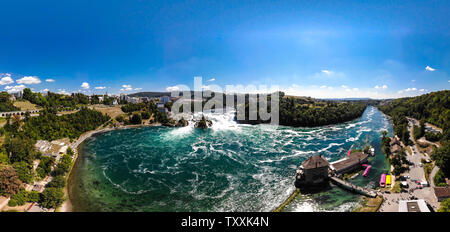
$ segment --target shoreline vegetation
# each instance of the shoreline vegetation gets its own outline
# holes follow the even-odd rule
[[[450,94],[450,90],[434,92],[415,97],[390,100],[386,100],[380,103],[378,107],[383,113],[390,116],[392,120],[394,128],[394,133],[406,147],[417,142],[420,149],[423,145],[419,141],[420,138],[425,138],[425,140],[431,140],[435,144],[425,147],[431,147],[427,150],[423,148],[439,170],[434,177],[435,186],[448,186],[445,182],[445,178],[450,178],[450,104],[449,100]],[[419,121],[419,126],[413,125],[412,134],[408,129],[408,117],[415,119]],[[434,126],[430,126],[435,131],[426,131],[426,126],[431,124],[441,128],[437,130]],[[440,143],[440,147],[432,146]],[[387,149],[385,153],[390,153]]]
[[[297,127],[312,127],[332,125],[342,123],[353,120],[360,117],[366,109],[367,105],[376,103],[378,101],[371,100],[353,101],[323,100],[306,97],[286,96],[283,92],[279,92],[279,97],[278,101],[279,107],[279,125]],[[238,114],[245,115],[245,118],[241,119],[236,118],[237,122],[251,125],[270,123],[270,119],[266,120],[262,119],[263,111],[271,112],[271,95],[267,95],[267,107],[262,107],[259,105],[260,95],[252,99],[247,94],[245,97],[245,106],[238,108],[237,116]],[[257,105],[256,109],[251,109],[250,103]],[[251,119],[251,115],[256,115],[256,120]]]
[[[378,210],[381,206],[383,202],[384,201],[382,196],[378,196],[375,198],[370,198],[363,196],[360,202],[359,201],[359,206],[354,209],[353,212],[377,212]]]

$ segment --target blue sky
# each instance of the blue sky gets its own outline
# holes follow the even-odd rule
[[[141,91],[162,91],[180,84],[192,87],[194,76],[202,76],[205,85],[257,85],[277,86],[289,94],[319,97],[365,97],[380,98],[409,96],[450,88],[450,1],[245,1],[133,1],[45,1],[0,1],[0,89],[12,92],[28,86],[35,91],[47,90],[65,93],[76,92],[93,93],[129,93]]]

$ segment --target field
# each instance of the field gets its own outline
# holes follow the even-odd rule
[[[106,114],[112,118],[114,118],[119,115],[125,114],[121,109],[121,107],[119,106],[115,106],[111,107],[102,105],[95,105],[88,107],[95,110],[96,110],[104,114]]]
[[[361,206],[355,209],[354,212],[377,212],[383,201],[383,197],[379,196],[375,198],[371,198],[363,197],[363,198]]]
[[[34,110],[39,108],[34,104],[30,103],[31,102],[24,100],[20,100],[22,101],[15,101],[14,100],[13,105],[19,108],[23,111],[28,110]]]

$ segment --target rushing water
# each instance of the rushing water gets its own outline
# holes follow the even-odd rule
[[[349,148],[362,148],[368,142],[376,148],[376,156],[369,160],[373,167],[368,177],[359,176],[351,181],[362,186],[374,185],[382,172],[389,169],[380,150],[381,132],[386,129],[391,135],[392,127],[388,119],[374,107],[368,107],[361,118],[342,124],[311,128],[276,127],[268,125],[249,125],[235,124],[232,113],[207,115],[213,122],[213,128],[206,130],[196,129],[191,126],[180,128],[156,127],[146,127],[111,131],[94,136],[83,143],[80,148],[80,155],[70,180],[70,195],[75,211],[270,211],[284,201],[294,189],[294,176],[297,166],[308,157],[315,154],[321,154],[331,161],[343,158]],[[351,210],[361,197],[331,185],[328,190],[315,193],[301,194],[284,210],[293,211]]]

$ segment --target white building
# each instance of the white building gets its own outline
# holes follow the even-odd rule
[[[130,103],[140,103],[140,99],[135,97],[130,97],[126,100]]]
[[[162,96],[161,98],[160,96],[160,101],[165,104],[165,103],[170,102],[170,97],[168,96]]]
[[[120,100],[125,101],[123,100],[127,100],[128,96],[122,93],[120,95]]]
[[[17,92],[10,93],[17,99],[18,98],[22,98],[23,92],[21,91],[19,91]]]
[[[416,200],[400,200],[399,203],[399,207],[398,212],[430,212],[429,208],[428,208],[426,203],[423,199],[420,199]]]

